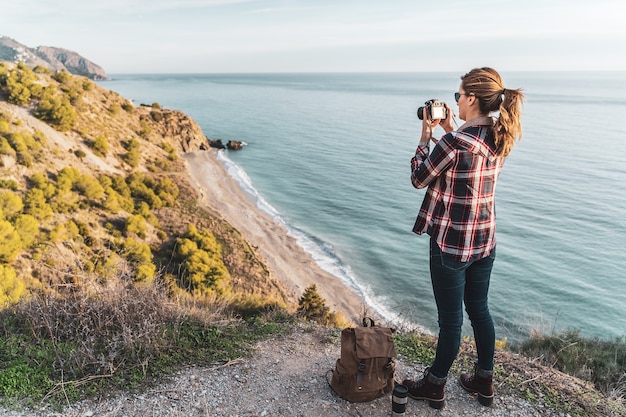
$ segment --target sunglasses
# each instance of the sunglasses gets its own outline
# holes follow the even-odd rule
[[[472,95],[472,93],[468,94],[456,92],[455,91],[454,96],[456,103],[458,103],[462,95],[468,96]]]

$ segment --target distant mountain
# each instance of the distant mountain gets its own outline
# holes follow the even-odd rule
[[[7,61],[15,63],[22,62],[27,66],[31,68],[38,66],[46,67],[54,71],[65,70],[72,74],[84,76],[94,80],[104,80],[108,78],[104,69],[75,52],[60,48],[44,46],[39,46],[35,48],[31,48],[20,43],[6,36],[0,36],[0,61]]]

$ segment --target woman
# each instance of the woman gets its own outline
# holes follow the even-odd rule
[[[461,337],[464,304],[473,328],[478,359],[473,374],[461,374],[460,381],[462,388],[477,394],[481,405],[491,405],[494,396],[493,377],[495,342],[494,326],[488,307],[488,291],[491,272],[496,253],[495,228],[495,192],[497,179],[505,159],[522,133],[520,117],[524,97],[521,91],[505,88],[499,74],[492,68],[477,68],[462,76],[459,90],[455,95],[460,119],[467,121],[457,130],[453,130],[451,110],[446,104],[447,116],[441,120],[431,120],[427,107],[424,112],[421,138],[415,154],[411,161],[411,181],[415,188],[428,187],[413,230],[417,234],[427,233],[430,237],[430,269],[432,286],[438,311],[439,334],[435,360],[426,370],[422,379],[402,381],[409,389],[409,396],[415,399],[428,400],[432,408],[444,407],[444,388],[449,370],[458,353]],[[439,141],[433,137],[433,129],[439,125],[447,132]],[[493,112],[499,112],[499,117],[490,117]],[[431,140],[434,144],[430,150]]]

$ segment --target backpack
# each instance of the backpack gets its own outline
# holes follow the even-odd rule
[[[396,356],[396,352],[391,328],[375,326],[373,319],[363,318],[363,327],[347,328],[343,329],[341,335],[341,354],[332,373],[330,385],[334,392],[342,398],[350,402],[367,402],[380,397],[393,390],[394,382],[395,363],[392,358]],[[369,319],[370,326],[366,325]]]

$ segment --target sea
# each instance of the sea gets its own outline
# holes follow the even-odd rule
[[[418,143],[421,126],[415,110],[430,98],[438,98],[457,110],[452,93],[458,91],[461,73],[274,73],[252,74],[113,74],[99,84],[139,104],[159,103],[164,108],[180,110],[191,116],[210,139],[243,141],[245,145],[241,151],[221,151],[218,157],[253,202],[286,228],[318,264],[361,295],[371,310],[396,326],[437,332],[437,317],[428,268],[428,235],[416,235],[411,230],[425,191],[413,188],[410,179],[410,160]],[[523,136],[506,161],[497,186],[497,257],[492,275],[489,300],[498,338],[517,343],[537,332],[551,335],[574,330],[586,337],[607,340],[626,337],[626,72],[502,72],[506,88],[522,88],[526,97],[522,115]],[[473,334],[466,317],[463,334]]]

